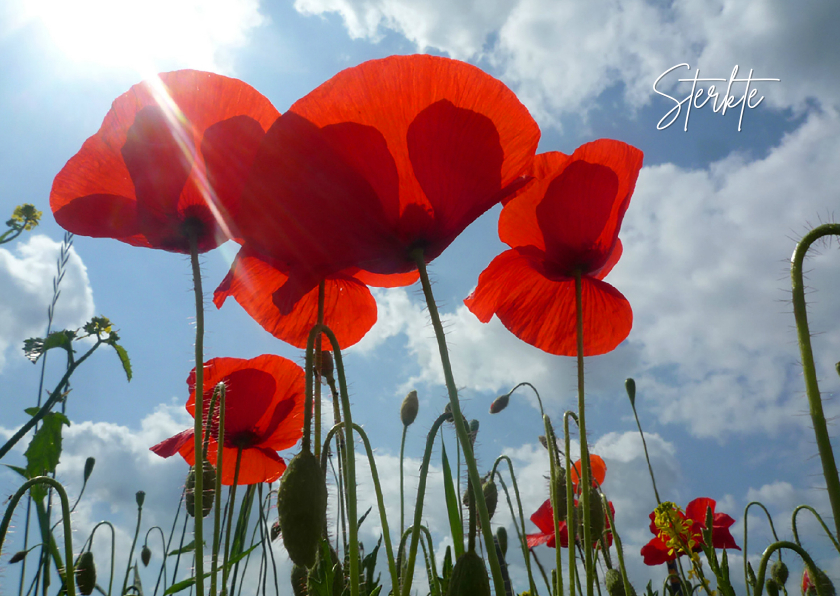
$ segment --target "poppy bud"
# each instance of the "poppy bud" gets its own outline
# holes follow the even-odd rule
[[[145,568],[148,566],[152,556],[152,552],[147,545],[144,545],[141,551],[141,560]]]
[[[765,583],[765,586],[768,596],[779,596],[779,585],[773,578],[768,578]]]
[[[416,389],[412,391],[408,393],[401,404],[400,413],[400,417],[402,424],[406,427],[410,426],[416,419],[419,409],[419,402]]]
[[[615,569],[608,569],[605,575],[605,583],[607,591],[610,596],[635,596],[635,591],[631,585],[631,595],[626,595],[624,583],[621,573]]]
[[[625,382],[625,388],[631,403],[631,407],[635,408],[636,385],[634,379],[628,377]]]
[[[280,536],[281,532],[279,520],[273,523],[270,529],[270,541],[274,541]]]
[[[90,595],[94,590],[96,579],[96,572],[93,555],[90,551],[82,553],[75,568],[76,584],[81,595],[86,596]]]
[[[9,560],[9,564],[13,564],[22,561],[28,553],[28,551],[24,550],[15,553]]]
[[[471,446],[474,446],[480,424],[477,419],[474,419],[469,422],[468,429],[468,434]]]
[[[503,556],[506,556],[508,543],[508,537],[507,532],[505,527],[501,526],[496,530],[496,538],[498,542],[500,550]]]
[[[473,549],[463,554],[456,563],[452,571],[446,596],[490,596],[491,592],[489,579],[484,562]]]
[[[750,562],[748,560],[747,565],[747,580],[750,586],[755,587],[757,580],[753,569]]]
[[[202,517],[206,517],[212,509],[215,495],[215,470],[211,462],[204,459],[203,464],[203,487],[202,510]],[[187,512],[191,517],[195,517],[195,466],[191,467],[186,481],[185,502]]]
[[[321,364],[319,372],[319,376],[328,379],[332,378],[334,371],[334,362],[332,352],[328,351],[321,351]]]
[[[495,399],[491,404],[489,411],[492,414],[496,414],[500,412],[506,408],[509,403],[510,395],[509,393],[500,396]]]
[[[590,491],[589,506],[590,514],[591,534],[593,541],[598,540],[601,536],[605,529],[605,514],[601,498],[601,494],[594,486]],[[583,512],[581,510],[578,521],[580,527],[579,534],[583,536]],[[582,507],[582,499],[579,503]]]
[[[138,508],[142,508],[145,500],[145,492],[143,491],[138,491],[135,496],[136,501]]]
[[[833,584],[826,574],[821,570],[817,569],[817,576],[816,580],[819,584],[822,592],[824,596],[834,596],[836,593]],[[810,576],[807,567],[806,567],[803,573],[801,588],[803,596],[817,596],[817,591],[815,583]]]
[[[487,508],[489,517],[492,519],[498,502],[498,490],[495,483],[492,479],[482,483],[482,490]],[[465,507],[469,507],[471,494],[470,496],[469,490],[466,490],[463,495],[462,502]]]
[[[95,457],[88,457],[85,462],[84,470],[83,475],[83,483],[87,482],[93,470],[95,463]]]
[[[291,559],[294,563],[309,568],[314,565],[320,542],[320,538],[326,523],[327,491],[325,481],[317,458],[307,449],[297,454],[290,462],[282,477],[277,496],[279,522],[284,543]]]
[[[780,586],[784,586],[789,576],[789,571],[785,563],[778,558],[772,565],[770,571],[771,578]]]
[[[291,575],[291,582],[294,596],[307,596],[307,586],[308,572],[305,567],[296,564],[292,566]]]

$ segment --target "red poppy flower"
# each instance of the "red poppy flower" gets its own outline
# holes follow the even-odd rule
[[[258,253],[246,245],[237,255],[229,272],[214,293],[214,304],[220,309],[228,297],[233,297],[253,319],[274,336],[298,348],[306,348],[310,331],[318,320],[318,287],[313,288],[292,306],[292,310],[288,312],[275,297],[289,278],[288,269],[284,264]],[[325,278],[324,323],[333,331],[340,346],[346,348],[360,341],[377,320],[376,303],[366,284],[383,287],[395,284],[400,285],[405,276],[383,276],[368,274],[357,269],[348,269]]]
[[[689,503],[684,513],[673,506],[672,510],[683,523],[683,528],[672,529],[669,533],[676,533],[681,544],[687,545],[693,541],[693,552],[700,552],[704,543],[702,534],[705,524],[707,508],[711,508],[713,516],[712,539],[714,548],[732,549],[741,550],[736,544],[729,530],[736,521],[725,513],[715,513],[716,501],[709,498],[698,498]],[[656,536],[640,550],[645,564],[650,566],[662,564],[686,553],[668,545],[669,538],[668,533],[657,528],[656,519],[656,510],[650,514],[650,530]]]
[[[54,180],[50,200],[57,223],[71,232],[86,236],[114,238],[132,245],[185,253],[190,251],[187,229],[198,229],[198,252],[210,250],[231,237],[230,220],[238,212],[241,192],[260,141],[279,113],[265,97],[243,82],[211,73],[183,70],[159,75],[156,79],[138,84],[115,100],[101,127],[68,162]]]
[[[539,528],[540,532],[526,535],[527,544],[529,548],[544,544],[551,548],[556,548],[556,543],[553,522],[553,510],[550,499],[547,499],[530,518],[533,523]],[[565,520],[558,523],[560,538],[562,548],[568,548],[568,529]],[[612,544],[613,540],[611,532],[607,532],[605,539],[609,548]],[[609,516],[605,515],[605,529],[610,530]],[[615,510],[613,505],[610,500],[608,503],[614,518]],[[577,498],[575,504],[576,508],[578,504]]]
[[[353,266],[375,274],[408,273],[416,269],[411,252],[421,247],[428,262],[440,254],[470,222],[527,182],[522,176],[533,160],[540,131],[525,107],[505,85],[470,64],[430,55],[397,56],[368,62],[343,71],[294,104],[267,132],[243,196],[243,210],[239,223],[243,238],[255,250],[287,265],[289,279],[274,299],[286,311],[322,279]],[[410,283],[416,276],[400,279],[400,285]]]
[[[536,180],[507,202],[500,216],[499,236],[512,248],[495,258],[480,276],[477,287],[464,303],[485,324],[495,313],[502,323],[520,339],[549,353],[570,356],[577,355],[575,276],[577,269],[582,273],[582,287],[584,356],[597,355],[611,351],[628,335],[632,325],[632,312],[629,302],[620,292],[603,280],[618,260],[622,251],[618,233],[642,164],[642,151],[619,141],[599,140],[580,146],[571,157],[555,151],[538,155],[530,172]]]
[[[285,462],[276,452],[292,447],[302,435],[304,394],[305,390],[304,371],[292,361],[273,355],[263,355],[253,359],[221,358],[210,359],[205,365],[204,388],[204,412],[208,411],[213,392],[218,383],[225,382],[226,388],[225,427],[222,484],[233,485],[238,450],[242,449],[238,485],[277,481],[286,468]],[[150,450],[163,457],[169,457],[179,452],[191,466],[195,460],[193,429],[188,429],[154,446]],[[211,438],[207,459],[216,465],[218,428],[215,420],[210,429]],[[193,416],[195,411],[195,368],[187,379],[191,394],[185,408]]]

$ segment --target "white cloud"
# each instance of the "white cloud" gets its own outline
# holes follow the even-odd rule
[[[502,70],[504,80],[516,87],[521,99],[546,123],[553,113],[585,112],[596,97],[611,87],[621,85],[625,99],[633,108],[646,104],[653,96],[652,84],[669,67],[686,62],[703,77],[727,78],[736,64],[740,66],[739,78],[754,69],[753,78],[781,78],[781,83],[757,83],[761,95],[767,95],[768,105],[803,107],[809,97],[829,106],[835,105],[840,92],[833,24],[840,16],[840,7],[830,0],[812,3],[805,8],[777,0],[719,1],[685,0],[669,3],[640,0],[598,0],[584,5],[568,0],[521,0],[506,3],[473,1],[414,3],[404,0],[297,0],[295,6],[302,14],[340,13],[351,37],[378,40],[387,28],[403,35],[421,51],[433,47],[461,60],[485,59]],[[688,85],[683,85],[680,100],[688,93]],[[678,85],[675,77],[667,83]]]
[[[56,271],[61,244],[43,235],[34,235],[16,245],[13,250],[0,247],[0,287],[4,288],[0,296],[0,371],[4,367],[11,351],[16,354],[12,358],[23,358],[21,350],[23,339],[44,336],[47,324],[47,310],[53,298],[53,281]],[[60,287],[61,293],[55,309],[53,330],[79,328],[94,315],[93,293],[89,283],[86,268],[75,250],[71,248]]]

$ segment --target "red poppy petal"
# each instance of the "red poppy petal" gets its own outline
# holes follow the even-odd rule
[[[616,239],[616,242],[606,261],[602,267],[595,271],[591,272],[591,276],[597,279],[602,280],[608,275],[620,259],[623,253],[623,246],[620,239]]]
[[[237,485],[249,485],[275,481],[280,478],[287,466],[284,460],[274,450],[263,448],[243,449]],[[237,449],[225,446],[222,474],[222,485],[233,485],[236,469]],[[215,462],[217,458],[213,457],[211,461]]]
[[[57,223],[75,234],[92,237],[116,238],[131,245],[148,247],[149,243],[140,232],[135,201],[122,196],[107,194],[93,194],[76,198],[54,211]]]
[[[594,487],[600,486],[604,483],[607,468],[603,459],[599,456],[594,454],[589,454],[592,485]],[[572,467],[571,472],[571,479],[576,491],[580,483],[579,476],[580,472],[581,460],[577,460]]]
[[[658,565],[676,559],[676,553],[669,555],[669,548],[657,537],[652,540],[642,547],[641,552],[644,564],[651,566]]]
[[[373,273],[363,270],[356,270],[351,276],[367,286],[385,288],[402,287],[411,285],[419,280],[419,270],[415,270],[404,273],[386,274],[379,274]],[[350,268],[343,273],[349,274],[354,269]]]
[[[530,520],[544,533],[551,533],[553,536],[553,530],[554,526],[553,521],[553,511],[550,499],[548,499],[531,515]]]
[[[537,533],[533,534],[527,534],[526,536],[527,544],[528,548],[533,548],[540,545],[548,543],[552,539],[554,538],[554,534],[544,533]],[[554,547],[551,544],[550,547]]]
[[[573,356],[577,354],[575,299],[575,284],[572,278],[549,279],[540,261],[533,255],[524,254],[521,249],[507,251],[496,257],[480,276],[477,288],[464,303],[479,319],[486,322],[494,312],[505,326],[520,339],[546,352],[559,355]],[[604,354],[612,350],[626,338],[632,326],[632,310],[626,298],[615,288],[600,280],[584,277],[582,283],[584,356]]]
[[[707,508],[711,508],[711,511],[714,516],[716,504],[715,500],[708,498],[698,498],[691,501],[687,506],[685,510],[686,517],[697,523],[704,527],[707,513]]]
[[[228,275],[214,294],[214,302],[219,309],[228,296],[232,296],[260,325],[274,336],[299,348],[305,348],[310,331],[317,321],[318,293],[317,287],[309,292],[295,304],[291,313],[283,314],[274,302],[273,295],[287,280],[288,276],[276,267],[275,263],[243,247],[237,256]],[[375,323],[377,314],[375,301],[365,285],[349,277],[338,276],[325,281],[324,322],[334,333],[341,347],[346,348],[358,342]]]
[[[194,440],[194,429],[190,429],[180,432],[174,436],[167,439],[150,448],[151,451],[162,457],[166,458],[170,457],[179,451],[185,444]]]
[[[224,381],[227,388],[226,393],[225,422],[225,445],[236,443],[239,434],[249,435],[256,432],[255,427],[271,405],[277,388],[275,379],[271,374],[257,368],[247,368],[234,371],[225,376]],[[213,386],[207,387],[212,395]]]

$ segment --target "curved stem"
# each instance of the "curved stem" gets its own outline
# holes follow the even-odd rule
[[[167,554],[166,550],[167,548],[165,535],[162,529],[158,526],[154,526],[147,531],[144,542],[144,547],[148,540],[148,536],[151,531],[155,529],[159,531],[162,543],[162,569],[165,577],[166,570],[166,566]],[[165,585],[164,590],[165,592]]]
[[[434,422],[427,436],[426,446],[420,470],[417,493],[417,499],[414,512],[414,523],[412,527],[411,542],[409,547],[408,562],[405,575],[401,589],[401,596],[409,596],[412,581],[421,525],[426,482],[430,460],[434,445],[435,438],[442,423],[448,418],[448,414],[441,414]],[[393,591],[396,595],[396,587]]]
[[[474,486],[481,487],[481,480],[461,410],[450,362],[445,336],[430,284],[422,249],[416,249],[412,254],[419,271],[425,298],[437,341],[456,430],[462,447],[470,479]],[[493,537],[489,514],[482,490],[477,490],[475,499],[481,527],[487,551],[487,556],[492,575],[495,594],[505,594],[504,583]]]
[[[819,389],[810,338],[806,307],[802,266],[805,255],[813,242],[826,235],[840,235],[840,224],[825,224],[814,229],[804,236],[795,249],[791,265],[792,295],[798,339],[800,347],[804,377],[811,418],[817,443],[835,524],[836,538],[840,538],[840,480],[828,432]]]
[[[532,389],[534,392],[538,401],[541,416],[545,415],[542,401],[540,395],[538,391],[531,383],[527,382],[519,382],[514,388],[509,391],[507,395],[510,396],[520,387],[526,386]]]
[[[378,505],[382,530],[383,538],[385,545],[389,568],[391,575],[393,586],[398,586],[398,582],[397,569],[394,557],[387,518],[384,500],[373,451],[368,438],[363,429],[358,425],[353,423],[352,428],[361,438],[367,454]],[[329,441],[337,431],[345,426],[345,422],[340,422],[333,427],[328,433],[324,444],[323,459],[325,459]]]
[[[108,592],[108,596],[111,595],[113,583],[115,562],[115,530],[112,524],[107,521],[99,521],[94,527],[91,532],[90,539],[90,548],[92,549],[93,540],[96,530],[102,525],[108,526],[111,532],[111,548],[110,571],[110,575]]]
[[[204,491],[203,478],[203,447],[202,434],[204,385],[203,380],[204,367],[203,354],[204,317],[202,284],[197,245],[197,229],[191,228],[188,233],[190,246],[190,256],[194,287],[196,315],[195,364],[195,394],[194,431],[195,463],[196,476],[194,488],[197,504],[201,509]],[[196,593],[200,595],[204,595],[203,534],[203,518],[199,510],[194,518],[195,548],[195,561]]]
[[[142,513],[142,505],[138,505],[138,510],[135,534],[131,546],[128,559],[125,577],[121,593],[124,594],[128,583],[128,579],[132,566],[133,555],[138,537],[139,537]]]
[[[756,505],[763,509],[769,522],[775,541],[779,541],[772,518],[769,512],[763,504],[756,501],[752,501],[745,506],[744,517],[744,542],[743,551],[745,555],[743,558],[743,564],[746,592],[747,596],[750,596],[750,584],[748,580],[748,569],[747,571],[748,559],[745,553],[748,553],[748,512],[751,506]],[[794,536],[796,536],[796,528],[795,519],[796,511],[794,511],[793,528]]]
[[[30,487],[36,484],[47,484],[54,488],[59,495],[62,509],[65,549],[65,568],[66,587],[68,596],[75,596],[75,589],[73,557],[72,536],[72,529],[70,523],[70,513],[69,502],[66,492],[61,484],[53,478],[41,476],[29,480],[22,485],[10,499],[0,525],[0,553],[15,508],[22,497]]]
[[[497,473],[497,467],[500,462],[505,461],[508,465],[517,503],[520,523],[520,527],[515,525],[522,549],[528,575],[530,592],[531,596],[538,596],[530,564],[526,539],[526,533],[524,517],[518,485],[514,472],[514,468],[511,459],[506,455],[501,455],[496,460],[492,469],[490,478],[494,478]],[[499,479],[506,494],[511,511],[512,516],[515,522],[516,518],[512,506],[508,492],[500,473],[499,474]]]
[[[817,592],[817,596],[829,596],[822,588],[821,582],[817,580],[819,570],[810,556],[802,547],[792,542],[786,541],[777,541],[766,548],[760,561],[757,576],[755,590],[755,596],[761,596],[764,585],[767,564],[773,552],[782,548],[786,548],[795,551],[804,561]]]
[[[840,552],[840,544],[831,533],[829,529],[817,511],[813,507],[806,505],[799,505],[794,510],[792,514],[792,528],[795,540],[798,545],[800,543],[796,521],[797,516],[799,511],[804,509],[809,511],[816,517],[837,551]]]

